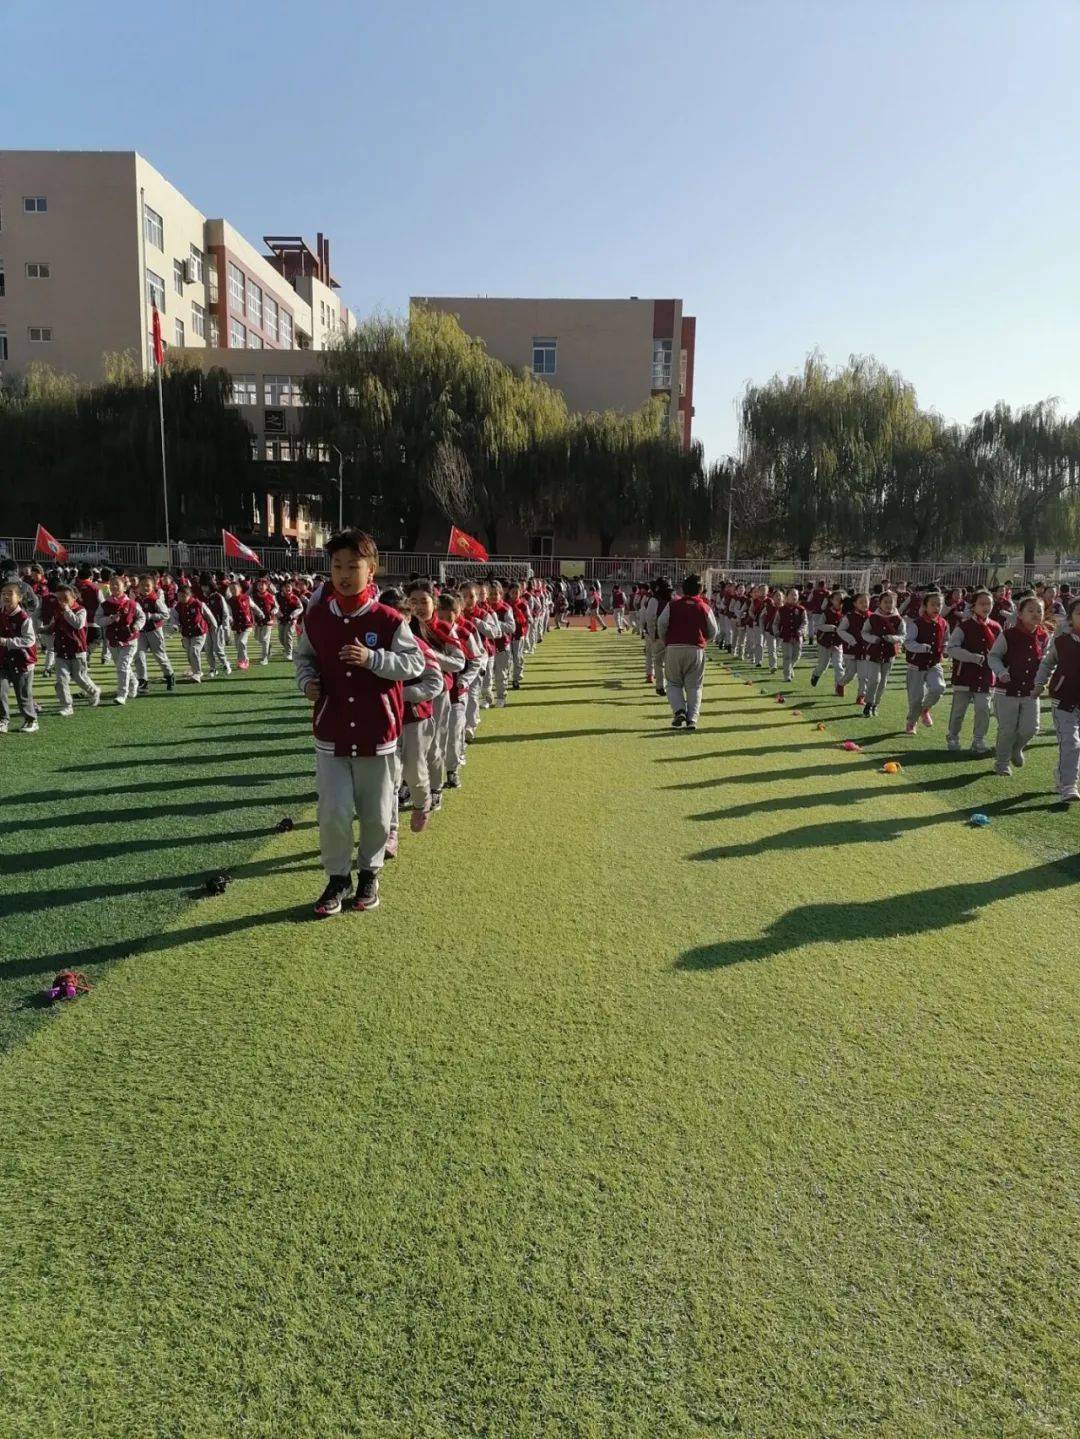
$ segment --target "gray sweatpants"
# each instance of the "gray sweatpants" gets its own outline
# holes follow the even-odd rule
[[[295,622],[291,620],[279,620],[277,625],[279,642],[283,652],[284,658],[288,661],[292,662],[296,632]]]
[[[268,664],[270,659],[273,625],[256,625],[255,630],[255,636],[260,649],[260,664]]]
[[[202,679],[202,666],[201,659],[207,636],[200,634],[192,636],[182,636],[182,642],[191,673],[196,677]]]
[[[450,693],[444,687],[443,692],[433,701],[433,730],[430,751],[430,764],[431,786],[433,791],[441,791],[444,785],[446,771],[448,767],[450,712],[451,712]]]
[[[235,631],[235,645],[238,664],[248,664],[248,649],[249,637],[251,633],[250,629]]]
[[[228,646],[231,635],[230,628],[220,624],[211,634],[209,659],[211,675],[215,674],[220,670],[227,674],[231,673],[231,666],[228,656]]]
[[[943,669],[939,663],[924,670],[910,663],[907,667],[906,683],[908,702],[907,725],[913,725],[923,711],[932,709],[945,693],[946,685]]]
[[[855,658],[853,654],[849,653],[845,655],[842,682],[845,686],[857,677],[857,693],[859,697],[865,698],[870,680],[869,672],[870,662],[865,658]]]
[[[777,667],[777,658],[778,642],[776,636],[769,631],[763,633],[763,654],[771,672],[774,672]]]
[[[1080,710],[1064,710],[1059,706],[1054,709],[1054,726],[1058,737],[1059,751],[1055,780],[1059,796],[1065,797],[1075,792],[1080,771]]]
[[[865,695],[866,702],[875,707],[880,704],[885,694],[888,682],[895,660],[890,658],[880,663],[866,660],[867,684]]]
[[[953,691],[947,735],[948,744],[954,748],[959,746],[962,726],[968,707],[972,708],[974,713],[972,748],[979,753],[989,750],[986,743],[992,712],[992,697],[990,692],[974,692],[965,688],[958,688]]]
[[[34,666],[30,665],[25,670],[17,671],[12,668],[0,667],[0,718],[6,725],[10,720],[9,689],[14,691],[16,705],[24,718],[28,722],[36,720],[36,711],[33,699]]]
[[[831,665],[836,686],[841,687],[844,682],[843,651],[839,646],[828,647],[818,643],[818,657],[813,670],[813,676],[820,677]]]
[[[996,763],[999,769],[1015,761],[1036,733],[1039,717],[1039,700],[1034,697],[1012,697],[999,692],[995,695],[994,708],[997,720]]]
[[[446,759],[447,772],[456,772],[465,762],[465,738],[468,700],[464,698],[451,705],[448,729],[448,749]],[[473,686],[469,686],[469,694],[471,698]]]
[[[394,815],[396,758],[394,753],[367,757],[341,757],[316,749],[317,812],[321,860],[327,876],[349,876],[351,872],[355,820],[359,820],[359,842],[356,855],[357,869],[377,871],[383,867],[385,847]]]
[[[647,642],[651,647],[651,656],[648,673],[654,677],[656,692],[662,695],[666,692],[665,663],[666,645],[660,638]]]
[[[100,694],[99,688],[89,677],[88,654],[84,652],[75,654],[70,660],[57,653],[55,659],[55,690],[62,709],[71,708],[72,700],[70,684],[72,681],[86,696],[91,698]]]
[[[166,649],[165,639],[162,628],[153,629],[145,629],[139,634],[135,666],[136,673],[139,684],[148,684],[148,675],[147,654],[152,654],[165,677],[173,674],[173,668]]]
[[[401,761],[404,783],[408,786],[414,811],[427,812],[431,807],[431,754],[434,719],[424,719],[404,724],[401,741]]]
[[[110,647],[110,656],[115,667],[117,678],[117,701],[124,702],[137,694],[138,682],[135,666],[137,641],[133,640],[127,644]]]
[[[485,656],[483,663],[469,684],[463,706],[464,714],[464,725],[461,744],[464,745],[464,733],[475,735],[480,718],[482,692],[490,671],[491,656]]]
[[[706,654],[703,648],[685,644],[666,645],[664,653],[664,674],[667,684],[667,694],[673,713],[685,712],[688,721],[696,723],[700,711],[702,687],[706,668]]]
[[[514,637],[510,642],[511,665],[513,684],[520,684],[523,673],[525,653],[525,638]]]
[[[802,652],[802,642],[800,638],[793,641],[782,641],[782,647],[783,677],[786,682],[794,682],[794,671]]]
[[[505,705],[507,688],[511,669],[511,655],[510,648],[496,652],[493,658],[493,669],[495,704],[499,706]]]

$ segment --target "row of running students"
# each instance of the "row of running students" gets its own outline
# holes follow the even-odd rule
[[[831,670],[836,696],[844,697],[850,684],[865,717],[876,715],[894,665],[902,653],[905,658],[907,703],[906,734],[915,735],[918,725],[933,726],[933,710],[948,690],[943,661],[951,660],[951,703],[945,743],[950,750],[960,750],[966,715],[972,713],[971,749],[977,755],[990,754],[989,733],[992,718],[997,722],[994,751],[996,773],[1005,777],[1024,765],[1026,747],[1039,730],[1041,695],[1055,700],[1054,723],[1059,749],[1056,783],[1062,801],[1080,800],[1080,599],[1049,584],[1013,595],[1009,586],[945,594],[935,589],[903,594],[881,585],[872,593],[848,594],[840,588],[829,590],[813,621],[798,589],[734,586],[714,599],[716,644],[749,663],[775,671],[782,663],[785,682],[791,682],[805,643],[813,636],[816,655],[810,679],[814,687]],[[656,679],[659,694],[671,687],[662,617],[671,604],[671,586],[659,579],[633,613],[645,644],[647,680]],[[694,604],[701,605],[697,576],[687,581]]]

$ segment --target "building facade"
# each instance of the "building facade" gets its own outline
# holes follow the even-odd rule
[[[515,369],[525,368],[562,392],[572,412],[613,410],[629,414],[657,395],[667,403],[670,423],[686,449],[692,440],[695,318],[684,314],[680,299],[552,299],[441,297],[413,297],[411,303],[456,315],[464,331],[483,340],[490,355]]]
[[[330,270],[329,244],[320,233],[313,249],[300,236],[268,236],[261,251],[224,219],[208,218],[136,152],[0,151],[0,371],[21,371],[37,360],[88,383],[104,378],[110,353],[131,352],[149,373],[152,307],[157,304],[166,346],[186,350],[321,350],[356,322],[341,300]]]

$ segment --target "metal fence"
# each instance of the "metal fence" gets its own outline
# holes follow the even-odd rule
[[[413,574],[460,580],[494,573],[515,576],[561,577],[631,584],[664,576],[677,583],[690,572],[737,582],[803,586],[820,578],[854,589],[889,580],[918,586],[936,582],[951,587],[1044,579],[1077,581],[1080,577],[1080,560],[1043,557],[1034,566],[1024,566],[1020,556],[996,564],[962,558],[919,564],[875,560],[858,566],[825,561],[802,565],[779,562],[738,563],[727,567],[718,559],[653,556],[570,557],[566,556],[495,555],[483,563],[451,558],[440,552],[380,552],[380,571],[387,579],[403,579]],[[260,564],[226,558],[222,546],[174,543],[169,551],[159,542],[84,540],[67,540],[69,563],[107,564],[133,570],[183,567],[191,571],[227,569],[317,572],[328,568],[325,551],[253,544]],[[36,553],[34,537],[0,538],[0,559],[9,558],[23,565],[36,559],[47,564],[50,557]]]

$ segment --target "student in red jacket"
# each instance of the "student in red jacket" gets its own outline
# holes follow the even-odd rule
[[[802,651],[802,646],[807,634],[807,611],[801,603],[798,589],[792,586],[786,593],[784,600],[773,621],[773,632],[781,646],[784,682],[790,683],[794,681],[794,670]]]
[[[53,625],[56,671],[56,693],[60,704],[59,715],[69,718],[73,713],[70,681],[74,682],[88,698],[91,708],[100,704],[101,690],[89,677],[87,649],[87,615],[71,585],[62,582],[55,591],[56,613]]]
[[[465,664],[455,676],[450,695],[451,706],[447,742],[446,767],[446,786],[453,789],[461,786],[460,770],[466,764],[466,735],[469,701],[479,681],[486,657],[478,630],[463,614],[461,598],[452,591],[445,589],[438,599],[437,616],[465,655]]]
[[[499,580],[492,578],[487,587],[490,608],[494,615],[498,625],[493,668],[494,686],[494,703],[496,707],[504,707],[506,703],[506,693],[511,672],[511,642],[517,631],[517,622],[512,609],[505,601],[503,586]]]
[[[139,637],[145,625],[145,614],[136,600],[128,594],[126,578],[115,573],[109,581],[108,594],[102,600],[97,611],[95,622],[103,631],[116,672],[118,688],[113,702],[121,706],[138,694],[138,680],[135,665]]]
[[[33,681],[37,655],[35,631],[29,614],[22,604],[22,585],[17,581],[7,581],[0,590],[0,733],[7,733],[10,721],[9,690],[13,690],[19,710],[23,718],[22,733],[33,733],[39,729],[33,697]]]
[[[406,591],[406,604],[412,632],[430,648],[442,675],[443,685],[432,701],[433,730],[429,752],[429,773],[432,811],[440,810],[447,769],[457,767],[448,761],[451,710],[455,676],[464,670],[466,662],[465,652],[447,626],[436,617],[433,588],[428,580],[411,582]]]
[[[1035,697],[1049,684],[1050,697],[1055,699],[1054,722],[1059,748],[1055,780],[1059,796],[1064,803],[1080,801],[1078,782],[1080,774],[1080,599],[1070,600],[1065,626],[1048,645],[1039,666],[1035,681]]]
[[[671,597],[657,619],[657,633],[664,647],[664,671],[667,684],[667,696],[673,712],[672,727],[695,731],[700,711],[702,687],[705,673],[707,644],[717,635],[717,622],[707,601],[701,593],[700,576],[692,574],[685,577],[681,586],[682,594]]]
[[[818,614],[815,633],[818,649],[818,658],[810,678],[811,686],[815,688],[826,668],[832,666],[836,696],[844,695],[843,643],[838,633],[839,626],[844,617],[843,606],[843,590],[837,589],[831,592]]]
[[[520,690],[523,677],[527,638],[531,621],[529,610],[523,598],[521,586],[516,580],[509,580],[506,589],[506,598],[513,616],[514,628],[511,638],[511,681],[513,690]],[[599,616],[599,585],[595,592],[597,599],[597,613]],[[607,628],[601,617],[601,626]]]
[[[208,634],[216,631],[217,623],[209,605],[193,597],[191,584],[185,580],[178,585],[176,602],[170,614],[166,629],[179,631],[189,666],[186,677],[194,683],[202,683],[202,668],[201,659]]]
[[[303,618],[305,606],[300,594],[291,581],[286,581],[282,587],[278,597],[278,638],[286,661],[292,662],[298,627]]]
[[[169,617],[169,609],[162,594],[155,586],[152,575],[144,575],[138,580],[137,593],[138,602],[145,616],[145,623],[139,636],[135,663],[139,693],[145,693],[149,687],[147,654],[153,655],[161,670],[167,690],[172,691],[175,683],[174,671],[165,646],[164,627]]]
[[[234,633],[237,659],[237,668],[245,672],[249,667],[248,648],[249,636],[256,623],[262,623],[263,612],[251,595],[244,590],[242,582],[234,580],[228,587],[226,596],[230,614],[230,627]]]
[[[942,596],[938,590],[928,590],[924,593],[917,616],[905,620],[905,648],[907,656],[907,683],[908,705],[906,735],[916,734],[916,721],[920,719],[924,726],[931,726],[933,722],[931,711],[943,695],[946,687],[942,663],[948,636],[948,627],[941,613]]]
[[[991,717],[994,676],[989,664],[989,654],[1002,628],[990,617],[994,601],[990,591],[983,589],[975,592],[971,602],[971,614],[956,619],[950,630],[946,652],[953,662],[952,685],[953,693],[946,742],[949,750],[959,750],[964,716],[970,706],[974,712],[972,752],[978,755],[990,753],[987,738]]]
[[[837,635],[845,650],[842,684],[845,688],[853,679],[857,680],[856,705],[865,705],[869,678],[867,662],[869,647],[863,637],[863,631],[870,614],[870,596],[864,592],[853,595],[850,607],[837,626]]]
[[[378,603],[373,582],[379,558],[373,538],[353,528],[332,536],[326,547],[330,560],[330,580],[312,594],[295,658],[298,685],[313,707],[320,850],[328,881],[314,909],[320,917],[339,913],[347,901],[357,910],[372,909],[379,904],[378,875],[383,865],[394,813],[396,756],[404,719],[404,685],[417,683],[427,667],[419,645],[400,612]],[[359,820],[358,875],[355,893],[350,901],[354,826]]]
[[[878,607],[868,614],[862,629],[862,638],[867,647],[866,670],[866,698],[863,713],[864,717],[874,717],[884,696],[892,668],[904,645],[905,621],[896,608],[897,596],[891,589],[885,589],[878,598]]]
[[[1019,599],[1016,623],[1001,631],[989,652],[988,661],[998,683],[995,701],[995,712],[998,724],[995,773],[1006,777],[1025,764],[1025,748],[1038,730],[1039,712],[1036,679],[1050,640],[1049,631],[1043,626],[1043,602],[1030,594]]]

